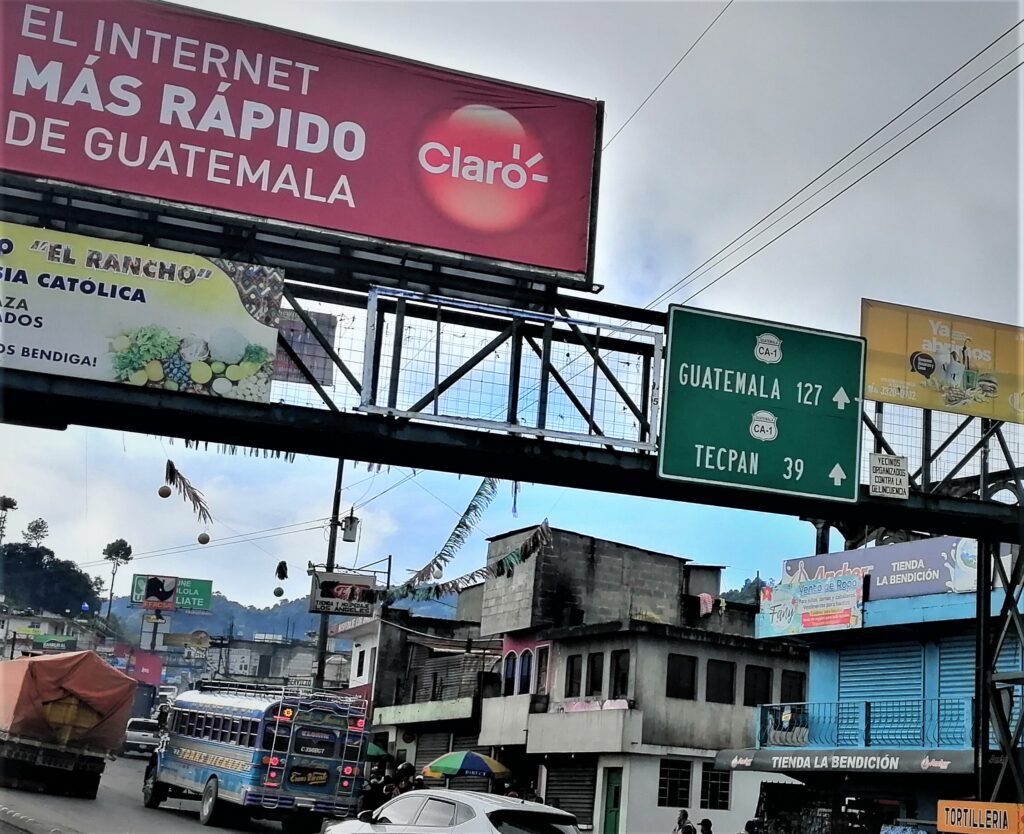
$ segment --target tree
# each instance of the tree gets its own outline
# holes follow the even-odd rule
[[[733,589],[725,591],[722,596],[726,601],[744,603],[754,605],[759,604],[760,598],[760,592],[763,587],[772,584],[772,580],[764,581],[758,574],[755,577],[744,580],[742,587],[738,589]]]
[[[42,541],[49,535],[48,524],[43,518],[37,518],[29,523],[26,529],[22,534],[24,541],[36,547],[40,546]]]
[[[118,539],[107,544],[103,551],[103,558],[111,563],[111,581],[108,602],[107,622],[110,621],[116,574],[119,567],[131,561],[132,557],[132,547],[123,539]]]
[[[17,509],[17,504],[16,500],[7,496],[0,496],[0,544],[2,544],[7,520],[8,513]]]
[[[57,558],[52,550],[23,542],[11,543],[0,546],[3,571],[3,589],[8,598],[8,602],[14,601],[21,605],[40,610],[48,610],[60,613],[66,610],[79,611],[83,602],[88,603],[92,610],[97,610],[100,604],[93,579],[73,562]]]

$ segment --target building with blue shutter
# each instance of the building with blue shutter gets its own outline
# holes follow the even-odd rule
[[[781,582],[763,591],[756,635],[768,641],[796,640],[810,648],[807,701],[764,704],[757,710],[756,747],[724,751],[717,758],[718,767],[783,774],[799,779],[805,787],[799,796],[761,796],[765,816],[789,816],[788,806],[800,806],[791,819],[795,830],[800,831],[800,815],[859,817],[869,832],[898,819],[936,820],[936,800],[970,797],[973,791],[974,753],[975,622],[977,549],[975,541],[944,537],[786,561]],[[1022,669],[1020,642],[1012,634],[999,652],[1000,671]],[[1021,713],[1020,687],[1006,691],[1003,703],[1011,705],[1013,720]],[[993,611],[1001,604],[993,595]]]

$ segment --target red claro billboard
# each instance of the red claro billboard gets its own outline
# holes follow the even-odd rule
[[[429,250],[439,250],[590,278],[602,103],[489,80],[183,8],[141,1],[7,0],[2,3],[4,92],[2,168],[11,172],[329,230]]]

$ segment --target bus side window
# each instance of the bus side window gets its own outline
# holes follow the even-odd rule
[[[236,745],[240,744],[242,741],[242,722],[238,719],[231,719],[231,729],[230,736],[228,740],[232,743]]]
[[[197,722],[197,714],[193,711],[189,711],[187,714],[187,721],[185,734],[189,736],[196,736]]]

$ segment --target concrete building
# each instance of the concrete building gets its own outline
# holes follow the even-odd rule
[[[789,646],[768,646],[753,639],[755,610],[752,606],[725,605],[719,600],[721,568],[556,529],[548,546],[510,570],[499,568],[532,530],[515,531],[490,540],[487,559],[497,574],[483,584],[481,636],[502,636],[501,687],[482,701],[479,743],[512,769],[519,791],[536,790],[546,801],[575,813],[582,827],[607,834],[671,831],[681,808],[688,808],[693,819],[710,818],[716,831],[738,832],[755,813],[762,776],[714,768],[718,750],[753,743],[757,705],[783,695],[802,698],[806,672],[806,652]]]
[[[371,704],[375,743],[393,756],[396,762],[409,761],[421,768],[439,755],[452,750],[479,749],[479,704],[487,685],[496,685],[502,640],[480,641],[478,622],[463,618],[478,615],[483,590],[468,589],[461,596],[453,620],[414,616],[401,609],[388,609],[374,617],[352,619],[331,628],[332,637],[352,641],[352,665],[349,691],[367,698]],[[487,790],[487,779],[450,779],[452,788]]]
[[[113,636],[102,620],[92,617],[75,619],[69,615],[62,616],[52,612],[23,609],[5,605],[0,612],[0,658],[18,657],[27,654],[46,654],[80,650],[97,650],[106,642],[113,643]]]
[[[805,791],[765,803],[768,816],[786,817],[791,831],[811,830],[838,811],[840,820],[856,820],[862,830],[874,830],[897,819],[936,820],[936,800],[968,797],[973,791],[975,654],[976,552],[974,542],[948,537],[815,557],[788,563],[783,574],[800,582],[798,576],[852,576],[863,583],[862,616],[853,618],[850,626],[797,635],[811,650],[807,697],[784,697],[760,707],[756,714],[756,743],[747,749],[731,749],[720,754],[718,764],[736,773],[782,773],[802,781]],[[1024,662],[1020,642],[1012,630],[998,657],[1000,672],[1020,671]],[[1011,708],[1011,727],[1021,713],[1022,692],[1019,686],[1005,689]],[[993,611],[1001,604],[1001,592],[993,595]],[[786,807],[798,804],[802,815]]]
[[[311,685],[315,671],[316,647],[312,642],[286,638],[280,635],[259,635],[260,639],[231,638],[210,647],[206,653],[206,671],[213,679],[278,684]],[[325,685],[336,688],[344,688],[349,684],[348,669],[349,665],[346,653],[335,653],[326,667]]]

